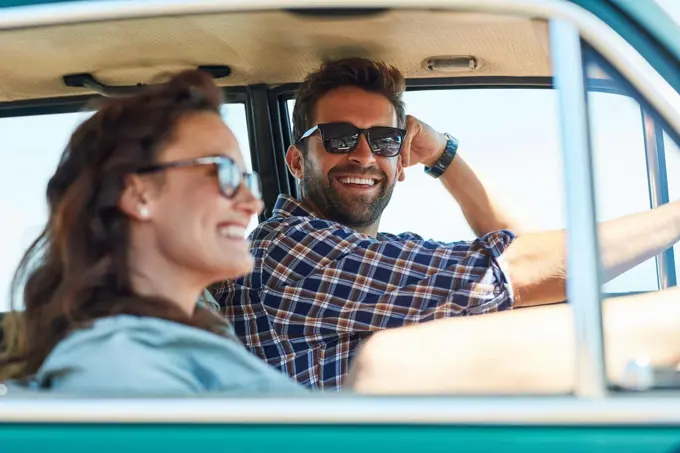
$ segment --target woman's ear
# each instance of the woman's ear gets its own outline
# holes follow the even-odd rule
[[[303,173],[303,160],[302,151],[295,145],[289,145],[286,155],[286,163],[292,175],[297,179],[302,179]]]
[[[139,221],[148,221],[152,216],[152,210],[149,201],[149,196],[147,184],[136,174],[126,175],[125,181],[125,185],[118,204],[119,209],[130,217]]]

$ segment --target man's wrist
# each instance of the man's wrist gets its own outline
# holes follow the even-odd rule
[[[437,159],[437,160],[430,165],[425,165],[425,173],[436,179],[443,175],[452,163],[457,153],[458,145],[458,140],[448,134],[443,134],[446,139],[444,150]]]
[[[427,167],[431,167],[435,165],[444,153],[446,151],[446,147],[448,140],[447,134],[442,133],[438,133],[439,141],[438,139],[439,145],[437,151],[428,161],[421,162]]]

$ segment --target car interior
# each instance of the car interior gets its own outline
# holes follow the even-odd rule
[[[384,61],[400,69],[407,79],[406,103],[409,111],[441,130],[461,137],[462,151],[533,230],[564,228],[567,224],[561,123],[549,20],[529,14],[414,8],[407,9],[372,8],[274,9],[188,13],[149,13],[105,19],[88,19],[86,14],[30,25],[15,24],[0,31],[0,147],[16,157],[4,157],[0,172],[0,215],[12,224],[0,242],[0,312],[8,312],[11,273],[44,220],[44,186],[73,128],[90,113],[91,102],[101,96],[124,96],[183,69],[198,68],[208,71],[225,91],[225,120],[235,131],[252,167],[262,178],[265,210],[260,219],[269,217],[278,193],[296,194],[296,182],[286,169],[284,155],[291,142],[291,115],[296,86],[325,60],[358,55]],[[680,195],[680,186],[671,175],[680,171],[680,154],[676,133],[604,56],[584,42],[583,49],[593,154],[598,222],[657,206]],[[450,242],[473,237],[464,217],[441,186],[422,175],[422,167],[409,169],[407,180],[398,187],[381,225],[386,232],[408,231]],[[662,289],[677,284],[678,255],[674,247],[603,286],[604,295],[625,295]],[[426,195],[436,208],[415,202]]]

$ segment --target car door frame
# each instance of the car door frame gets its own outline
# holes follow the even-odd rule
[[[329,424],[383,423],[515,426],[519,423],[535,426],[559,426],[584,424],[636,426],[653,418],[658,422],[680,426],[680,409],[677,404],[677,395],[670,402],[650,393],[643,398],[609,395],[603,377],[601,356],[596,339],[593,351],[582,358],[580,367],[591,370],[578,378],[575,393],[583,399],[566,395],[538,399],[530,396],[498,397],[448,397],[439,399],[395,397],[388,399],[372,397],[318,395],[304,400],[247,398],[214,400],[196,399],[139,400],[121,399],[109,402],[102,409],[101,401],[57,398],[53,400],[9,399],[0,400],[0,420],[93,423],[91,422],[184,423],[190,420],[206,423],[257,424]],[[523,0],[478,2],[470,0],[431,0],[421,6],[515,13],[532,13],[538,17],[547,16],[558,22],[563,37],[573,40],[583,34],[628,79],[677,135],[680,130],[680,117],[665,96],[673,86],[644,86],[650,80],[663,80],[653,65],[638,67],[635,63],[646,62],[641,55],[628,47],[624,39],[576,6],[554,0]],[[572,221],[568,230],[576,229],[589,245],[580,251],[574,250],[571,257],[584,266],[573,272],[574,286],[583,285],[577,292],[581,311],[575,316],[582,321],[581,330],[591,332],[586,338],[598,338],[601,347],[601,326],[598,315],[591,316],[594,310],[599,311],[599,290],[597,247],[593,214],[592,186],[571,200],[587,202],[579,218],[585,222]],[[587,131],[587,113],[582,106],[568,111],[571,124],[580,124],[580,143],[567,145],[567,149],[578,149],[579,159],[591,159],[589,146],[583,136]],[[191,5],[173,5],[173,11],[185,10],[252,8],[254,4],[238,5],[234,2],[198,2]],[[281,121],[281,110],[268,107],[277,100],[259,94],[257,104],[263,107],[261,115],[249,115],[249,122],[267,118],[273,123]],[[262,157],[258,166],[275,152],[277,144],[273,136],[260,131],[263,140],[270,139],[273,145]],[[278,161],[272,171],[272,181],[280,181],[281,167]],[[572,176],[580,172],[576,162],[570,161],[566,169]],[[143,5],[130,6],[139,15],[150,14]],[[317,0],[318,5],[327,6],[339,3],[329,0]],[[68,15],[62,12],[51,21],[68,20]],[[575,71],[562,75],[574,83]],[[370,4],[387,5],[387,1],[371,0]],[[651,45],[645,52],[654,53],[659,49]],[[265,0],[257,0],[257,6],[270,5]],[[353,0],[344,4],[350,6],[360,3]],[[592,172],[581,177],[592,180]],[[303,2],[291,1],[295,5],[301,6]],[[574,47],[562,51],[573,53]]]

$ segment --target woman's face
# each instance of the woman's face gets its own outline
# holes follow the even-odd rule
[[[158,267],[169,265],[180,268],[182,272],[202,278],[209,282],[234,278],[249,273],[253,266],[253,259],[249,251],[249,244],[245,237],[246,228],[253,215],[260,213],[264,205],[242,184],[231,199],[226,197],[221,192],[215,164],[193,166],[167,169],[159,174],[147,177],[160,179],[156,192],[148,203],[148,211],[140,225],[145,231],[143,237],[156,244],[143,244],[145,248],[150,246],[157,257]],[[218,114],[208,112],[186,114],[177,123],[170,140],[157,158],[159,164],[167,163],[208,156],[226,156],[235,161],[243,173],[245,169],[242,155],[236,138]]]

